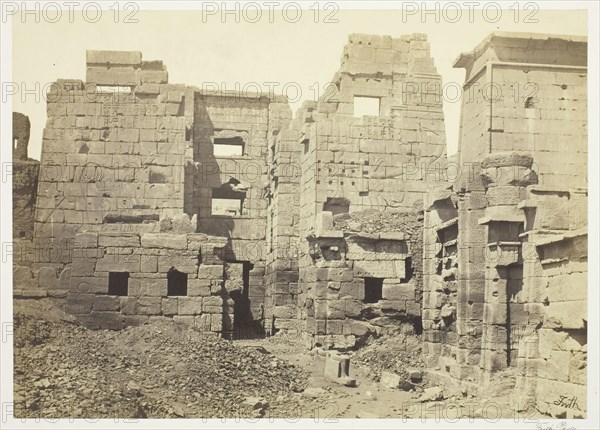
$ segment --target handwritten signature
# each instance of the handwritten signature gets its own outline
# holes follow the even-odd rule
[[[569,398],[566,396],[559,396],[559,399],[554,402],[554,405],[563,407],[571,409],[581,410],[578,405],[577,402],[577,398],[576,396]]]
[[[566,422],[562,422],[554,424],[551,424],[547,421],[543,422],[536,425],[537,430],[576,430],[576,428],[571,426],[572,427],[567,427],[567,426]]]

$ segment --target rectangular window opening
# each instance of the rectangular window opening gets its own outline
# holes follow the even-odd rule
[[[303,146],[303,150],[304,154],[308,153],[310,146],[310,140],[308,139],[304,139],[302,142]]]
[[[364,277],[365,296],[363,302],[366,303],[376,303],[382,299],[382,290],[384,278],[380,278]]]
[[[354,117],[371,116],[380,116],[380,97],[374,97],[354,96]]]
[[[323,205],[323,211],[331,211],[333,215],[341,214],[345,214],[349,213],[350,202],[347,198],[339,197],[336,198],[328,197],[326,201]]]
[[[129,272],[109,272],[109,278],[108,293],[109,295],[124,296],[128,296],[128,286]]]
[[[188,275],[179,271],[175,269],[171,269],[167,274],[167,285],[168,287],[167,292],[167,296],[187,296],[187,289]]]
[[[234,197],[230,198],[212,198],[211,215],[220,215],[237,216],[242,214],[243,202],[243,197]]]
[[[244,156],[244,148],[245,144],[242,138],[238,136],[234,137],[222,138],[214,138],[214,150],[213,152],[215,156]]]

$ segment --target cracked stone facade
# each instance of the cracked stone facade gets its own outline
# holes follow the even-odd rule
[[[586,38],[495,32],[470,52],[461,54],[453,66],[465,69],[459,153],[447,158],[439,74],[434,66],[425,34],[397,37],[351,34],[329,88],[316,102],[305,102],[293,118],[287,99],[269,94],[203,91],[192,86],[168,83],[168,71],[162,61],[143,61],[141,52],[87,51],[87,80],[58,80],[49,93],[40,165],[27,160],[28,119],[15,113],[14,237],[29,241],[15,267],[15,297],[54,297],[64,302],[67,310],[91,327],[116,329],[164,317],[229,338],[259,337],[279,331],[295,332],[307,347],[323,346],[340,350],[359,347],[369,335],[380,335],[393,326],[422,336],[423,356],[432,378],[458,382],[464,390],[476,392],[496,371],[516,369],[515,387],[540,410],[558,417],[584,416],[586,408],[587,298],[587,43]],[[555,392],[566,400],[556,404]]]

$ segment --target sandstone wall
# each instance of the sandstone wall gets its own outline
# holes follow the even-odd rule
[[[135,224],[149,232],[158,220],[182,212],[184,196],[184,164],[187,146],[191,146],[189,130],[193,116],[193,97],[186,95],[186,86],[166,84],[166,75],[160,62],[144,62],[139,52],[88,51],[87,82],[59,80],[48,94],[48,121],[44,130],[35,229],[35,243],[41,250],[35,265],[60,268],[71,262],[74,237],[77,232],[102,230],[127,231]]]
[[[232,332],[233,316],[233,301],[228,295],[223,281],[224,269],[221,248],[225,245],[226,239],[192,233],[188,234],[154,233],[134,234],[97,232],[76,234],[67,305],[67,311],[75,315],[90,327],[116,329],[145,322],[154,317],[167,317],[188,326],[198,326],[202,331],[224,333]],[[174,270],[186,275],[187,291],[182,295],[168,292],[168,273]],[[126,273],[128,279],[126,291],[121,292],[111,291],[110,281],[111,273]]]
[[[385,36],[351,35],[343,53],[341,69],[335,75],[329,90],[315,103],[305,103],[292,124],[300,133],[299,141],[302,149],[302,175],[300,188],[300,283],[299,306],[304,306],[302,318],[312,312],[310,306],[317,300],[325,300],[323,306],[337,308],[339,292],[326,290],[326,281],[339,282],[337,271],[332,269],[330,280],[314,274],[323,272],[314,259],[315,252],[311,248],[334,247],[344,265],[344,280],[355,285],[346,295],[355,305],[350,312],[355,319],[365,307],[362,290],[365,278],[384,278],[387,301],[381,299],[386,312],[397,312],[404,315],[421,315],[414,305],[421,300],[420,279],[410,284],[404,282],[405,261],[412,251],[403,242],[412,235],[402,236],[403,231],[390,232],[400,234],[395,267],[387,269],[388,261],[374,262],[371,268],[367,250],[358,256],[355,251],[356,243],[348,242],[344,231],[324,227],[322,232],[316,231],[321,216],[329,212],[342,216],[345,211],[350,217],[372,211],[389,213],[422,210],[423,198],[428,188],[427,182],[440,181],[436,163],[445,158],[445,140],[439,86],[441,82],[429,54],[429,46],[424,35],[414,34],[395,39]],[[315,309],[318,315],[315,325],[308,319],[307,339],[316,334],[335,336],[342,335],[322,332],[326,321],[349,317],[342,312],[335,318]],[[358,112],[362,97],[377,99],[378,111],[365,115]],[[355,322],[352,328],[345,328],[342,334],[363,336],[367,330]],[[352,346],[354,339],[335,338],[333,343],[342,347]],[[378,241],[378,236],[366,240]],[[319,338],[319,343],[331,341]],[[368,231],[354,232],[357,236]],[[308,241],[302,241],[307,237],[315,237]]]
[[[587,164],[586,40],[577,38],[502,33],[491,35],[472,52],[461,55],[454,65],[467,69],[464,95],[461,140],[457,161],[462,174],[455,183],[447,183],[429,196],[425,233],[426,277],[423,306],[424,352],[426,363],[436,369],[439,375],[460,380],[464,388],[477,389],[477,384],[490,382],[492,373],[511,367],[519,370],[516,382],[522,389],[521,408],[531,401],[556,416],[585,416],[584,400],[574,409],[569,401],[550,400],[548,392],[566,392],[564,399],[585,399],[578,382],[585,366],[585,315],[587,254],[582,244],[586,239]],[[572,341],[561,359],[573,360],[573,367],[560,373],[549,369],[560,366],[558,356],[551,357],[547,341],[551,336],[565,336]],[[452,266],[457,276],[457,294],[448,285],[447,271]],[[566,326],[573,326],[574,333],[561,333],[560,319],[572,316]],[[546,255],[558,249],[563,253],[559,265]],[[456,319],[448,320],[448,311],[456,306]],[[564,290],[576,293],[565,302]],[[551,306],[548,291],[554,294],[555,305]]]

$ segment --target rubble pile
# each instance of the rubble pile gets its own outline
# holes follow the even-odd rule
[[[419,218],[423,219],[416,210],[381,211],[374,209],[369,210],[359,211],[348,214],[339,214],[334,217],[334,227],[340,230],[353,232],[374,233],[400,231],[411,237],[415,233],[420,233],[423,224],[417,222]]]
[[[408,381],[410,378],[410,372],[406,369],[415,368],[424,368],[421,358],[421,343],[419,337],[413,335],[409,336],[405,336],[401,334],[396,335],[385,336],[375,340],[366,347],[358,351],[352,359],[370,368],[369,377],[376,381],[380,381],[382,372],[390,372],[399,375],[401,379]]]
[[[269,354],[266,350],[236,345],[220,338],[185,329],[172,323],[160,321],[120,331],[97,330],[92,331],[59,318],[50,321],[35,320],[15,309],[15,402],[16,416],[25,417],[149,418],[154,417],[258,417],[267,414],[288,416],[298,409],[299,393],[305,388],[307,377],[300,369]],[[40,301],[26,303],[26,306],[36,306]]]

